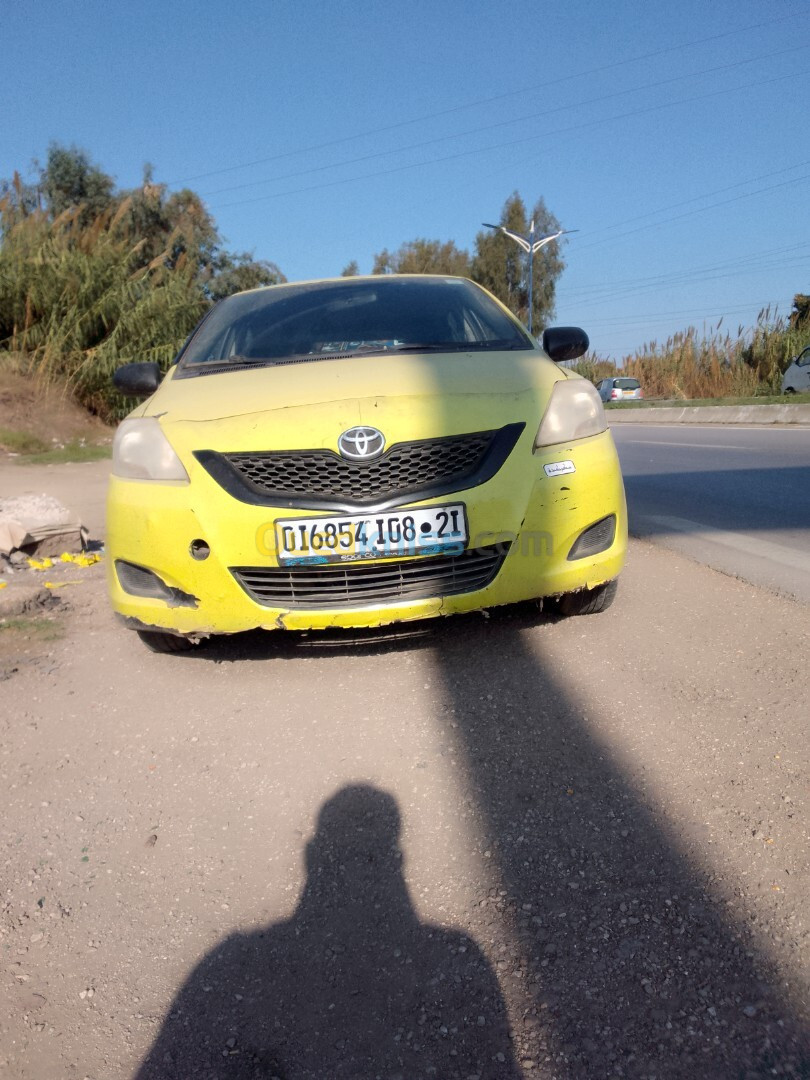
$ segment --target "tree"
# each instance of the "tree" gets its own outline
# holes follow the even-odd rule
[[[393,261],[395,257],[385,248],[382,252],[375,254],[372,269],[372,275],[381,275],[395,272]]]
[[[91,162],[86,152],[73,146],[68,148],[53,142],[49,147],[45,166],[40,173],[39,188],[44,197],[47,209],[53,218],[66,211],[82,205],[85,220],[90,220],[111,206],[113,201],[114,179]]]
[[[477,233],[471,271],[472,278],[493,293],[525,324],[528,320],[528,257],[515,242],[500,232],[487,230]],[[539,334],[554,315],[556,282],[565,266],[558,240],[542,248],[534,257],[533,310],[533,330]],[[555,217],[548,211],[542,198],[537,201],[529,219],[521,195],[515,192],[506,200],[499,223],[522,235],[528,235],[530,220],[535,221],[535,236],[539,238],[557,232],[561,226]]]
[[[279,284],[287,280],[280,270],[274,263],[264,260],[254,260],[249,253],[233,254],[222,252],[215,261],[213,278],[206,285],[206,291],[212,300],[216,301],[234,293],[264,286]]]
[[[343,269],[340,275],[344,277],[359,276],[359,267],[356,260],[351,260]]]
[[[165,185],[154,182],[152,166],[146,163],[141,186],[130,191],[120,192],[118,209],[114,218],[114,229],[124,232],[137,247],[137,266],[147,267],[157,262],[170,269],[191,267],[208,297],[215,301],[236,292],[286,281],[285,277],[274,263],[264,260],[255,260],[250,253],[230,253],[222,248],[220,235],[213,219],[197,193],[186,188],[170,193]]]
[[[798,329],[810,325],[810,296],[803,294],[795,294],[793,301],[793,309],[791,312],[789,321],[791,328]]]
[[[134,243],[139,244],[139,262],[145,266],[160,258],[169,267],[176,267],[180,262],[190,262],[203,274],[211,274],[220,248],[221,240],[214,221],[198,195],[189,189],[168,193],[166,186],[152,182],[148,165],[145,170],[144,181],[140,187],[120,193],[119,208],[115,217],[115,227],[128,235]]]
[[[442,242],[438,240],[429,240],[420,238],[403,244],[397,252],[391,253],[386,249],[374,256],[373,274],[399,273],[410,274],[444,274],[456,276],[470,276],[470,257],[467,251],[457,248],[453,241]]]
[[[114,368],[132,360],[153,360],[167,367],[185,338],[214,301],[237,291],[286,280],[276,264],[224,249],[214,221],[199,196],[188,188],[173,193],[153,180],[151,167],[146,166],[141,186],[131,190],[115,190],[112,179],[91,163],[84,151],[52,145],[36,182],[26,185],[16,172],[10,181],[0,180],[0,354],[13,353],[23,369],[48,380],[65,381],[87,407],[108,418],[119,415],[124,402],[112,388],[110,377]]]

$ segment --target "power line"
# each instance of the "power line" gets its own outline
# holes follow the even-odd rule
[[[765,250],[758,249],[750,253],[689,271],[678,271],[673,274],[662,274],[614,281],[608,284],[587,284],[571,291],[575,293],[580,292],[590,296],[599,289],[612,290],[616,287],[637,287],[651,282],[658,283],[665,283],[675,278],[682,278],[684,274],[712,272],[755,262],[760,266],[767,257],[777,257],[781,260],[786,255],[799,251],[807,251],[810,240],[805,240],[787,247],[783,245]]]
[[[714,313],[707,313],[702,309],[678,309],[651,313],[630,319],[619,317],[599,317],[598,322],[599,326],[606,326],[612,328],[631,327],[644,324],[654,319],[681,317],[703,322],[721,320],[733,315],[750,312],[753,308],[765,309],[778,307],[778,301],[751,301],[741,306],[723,309]]]
[[[511,98],[584,78],[646,60],[652,59],[685,49],[722,40],[726,38],[780,23],[807,13],[787,15],[707,37],[685,42],[648,53],[603,65],[546,82],[462,104],[432,113],[320,143],[193,175],[169,182],[167,187],[173,187],[194,181],[284,159],[295,155],[320,151],[355,140],[385,133]]]
[[[595,339],[598,339],[597,349],[626,354],[638,352],[640,347],[638,343],[629,346],[625,344],[616,344],[616,338],[610,336],[610,331],[603,336],[598,329],[589,335],[591,342],[591,348],[595,348]],[[662,344],[656,338],[671,338],[677,335],[685,336],[690,329],[699,330],[695,323],[701,321],[699,317],[692,321],[688,327],[680,327],[674,330],[664,327],[656,328],[650,327],[644,335],[645,339],[641,344],[654,345]],[[762,313],[772,309],[769,318],[776,321],[777,317],[778,302],[772,301],[767,303],[752,305]],[[730,329],[729,337],[745,338],[757,325],[758,319],[750,325],[735,327],[736,333]],[[716,336],[722,328],[710,326],[709,331]],[[706,331],[702,330],[700,334],[696,335],[698,340],[706,340]]]
[[[756,304],[742,314],[729,314],[728,324],[724,326],[714,322],[711,317],[698,315],[671,318],[666,320],[651,320],[647,323],[633,324],[629,323],[624,327],[609,325],[605,327],[603,333],[601,320],[592,313],[575,313],[570,318],[573,323],[586,328],[592,340],[598,335],[601,340],[629,339],[630,335],[637,336],[651,332],[646,327],[658,327],[657,333],[661,333],[664,327],[676,327],[682,330],[689,327],[693,327],[706,334],[709,329],[714,333],[725,331],[734,337],[740,328],[745,329],[757,324],[760,316],[767,306]],[[786,319],[786,315],[778,312],[779,304],[771,303],[771,310],[766,321],[773,322]],[[786,301],[784,311],[790,311],[790,303]],[[597,331],[592,333],[590,327],[596,327]],[[722,319],[724,314],[720,313],[718,318]]]
[[[626,95],[659,88],[690,79],[718,73],[810,48],[810,44],[804,44],[766,54],[762,54],[739,61],[617,91],[592,98],[501,121],[407,145],[303,169],[275,176],[201,192],[202,198],[328,171],[444,143],[451,139],[457,139],[526,122],[570,110],[602,103]]]
[[[365,174],[251,198],[218,204],[220,209],[253,204],[293,195],[302,194],[421,168],[427,165],[440,164],[535,141],[542,139],[583,130],[608,123],[660,111],[666,109],[752,88],[795,79],[797,75],[790,73],[785,75],[713,91],[674,101],[633,110],[610,117],[585,122],[527,137],[418,162],[394,167]]]
[[[595,235],[602,232],[621,228],[636,221],[688,205],[694,202],[733,190],[740,187],[786,173],[795,169],[810,165],[810,160],[806,160],[787,167],[754,177],[751,177],[728,186],[699,194],[688,199],[647,212],[622,221],[587,231],[586,235]],[[591,244],[579,245],[577,250],[584,250],[605,242],[601,240]],[[612,242],[614,238],[606,238],[607,242]]]
[[[728,269],[722,267],[697,268],[670,275],[663,275],[616,288],[590,291],[584,288],[567,293],[561,290],[557,296],[557,302],[567,307],[582,310],[615,305],[629,297],[636,301],[658,294],[669,296],[680,288],[754,275],[760,275],[778,270],[803,270],[810,261],[810,255],[793,255],[765,264],[759,264],[753,259],[746,265]]]
[[[625,296],[637,296],[643,293],[652,293],[680,287],[684,285],[702,284],[708,281],[722,281],[768,270],[801,268],[810,262],[810,255],[806,255],[784,260],[773,266],[748,266],[722,273],[711,270],[689,270],[639,283],[623,288],[618,288],[592,296],[587,294],[580,298],[568,296],[564,298],[566,303],[576,303],[580,306],[594,307],[604,303],[612,303]]]
[[[639,286],[594,298],[573,302],[580,308],[594,307],[603,304],[612,304],[628,296],[637,296],[644,293],[653,293],[666,290],[670,291],[682,287],[762,273],[763,267],[754,266],[723,274],[685,274],[676,279],[658,283],[652,282],[647,285]],[[779,263],[779,269],[801,269],[810,263],[810,256]],[[776,269],[775,266],[765,269]]]
[[[723,200],[677,215],[654,222],[623,232],[620,238],[605,238],[583,246],[577,250],[585,250],[632,235],[650,228],[660,227],[660,226],[740,201],[794,184],[810,180],[810,174],[798,177]]]

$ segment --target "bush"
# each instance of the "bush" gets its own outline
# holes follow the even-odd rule
[[[661,345],[654,341],[624,357],[618,366],[589,353],[574,369],[593,381],[616,374],[638,378],[646,397],[688,400],[706,398],[742,397],[777,391],[781,388],[781,378],[792,357],[810,342],[810,323],[773,317],[769,308],[759,313],[756,326],[750,330],[739,327],[735,336],[720,333],[720,325],[701,336],[694,326],[674,335]]]
[[[46,382],[65,382],[79,402],[108,421],[126,412],[126,402],[112,389],[111,376],[116,367],[131,361],[155,361],[165,370],[192,329],[214,301],[241,289],[285,280],[275,265],[221,250],[215,225],[196,193],[188,190],[168,194],[164,186],[152,183],[150,168],[146,169],[143,186],[131,192],[114,192],[112,180],[90,163],[83,151],[52,146],[36,188],[23,184],[17,176],[0,186],[0,356],[15,354],[17,368]]]
[[[145,266],[139,265],[139,245],[115,228],[117,215],[109,209],[81,228],[76,208],[52,220],[41,210],[21,217],[5,231],[0,252],[0,334],[3,348],[22,357],[21,367],[47,382],[65,380],[79,401],[106,419],[112,419],[123,407],[109,384],[114,368],[132,360],[154,360],[165,368],[209,304],[194,267],[182,260],[170,268],[161,255]]]

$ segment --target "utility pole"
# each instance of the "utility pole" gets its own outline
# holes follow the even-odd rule
[[[485,227],[500,231],[513,240],[528,254],[529,287],[528,306],[528,332],[532,334],[533,296],[533,260],[536,253],[547,244],[563,235],[578,230],[562,230],[538,239],[534,239],[535,223],[532,218],[529,230],[529,236],[525,237],[500,225],[494,225],[486,223],[482,223]]]

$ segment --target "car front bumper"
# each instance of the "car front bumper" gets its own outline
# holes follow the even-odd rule
[[[494,580],[475,591],[370,604],[366,602],[331,607],[269,606],[255,601],[239,583],[231,568],[279,566],[274,550],[274,520],[291,517],[290,510],[251,505],[235,500],[201,468],[190,469],[190,483],[142,481],[112,477],[108,497],[108,582],[113,609],[133,627],[199,635],[233,633],[256,628],[309,630],[333,627],[370,627],[507,604],[594,587],[618,576],[626,554],[627,521],[625,499],[618,460],[611,435],[606,433],[532,453],[530,435],[523,436],[500,471],[489,481],[472,489],[408,505],[422,506],[465,503],[470,535],[469,547],[484,548],[501,545],[509,549]],[[173,593],[169,600],[131,594],[123,588],[115,564],[120,560],[153,572]],[[607,550],[572,561],[567,557],[581,533],[610,514],[616,517],[615,537]],[[203,560],[193,558],[193,542],[204,541],[211,553]],[[544,468],[572,462],[575,471],[560,471]],[[296,517],[322,516],[324,511],[295,511]]]

